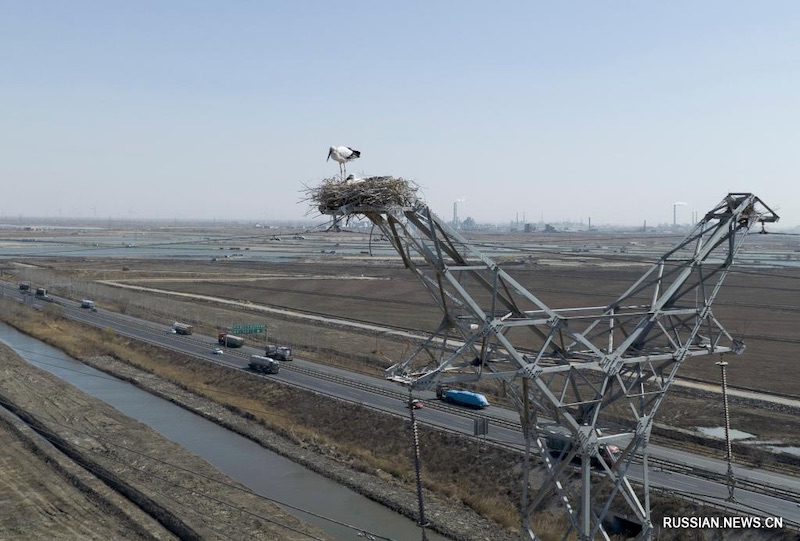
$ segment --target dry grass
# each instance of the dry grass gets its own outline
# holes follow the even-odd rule
[[[409,352],[409,342],[305,323],[301,320],[266,316],[247,306],[271,305],[290,306],[343,318],[356,317],[389,325],[412,326],[423,329],[434,327],[440,318],[414,277],[404,269],[382,265],[312,267],[314,272],[332,276],[365,274],[382,280],[316,280],[300,277],[290,280],[232,282],[236,275],[251,276],[255,265],[230,267],[227,282],[156,282],[155,287],[242,301],[241,310],[223,309],[207,302],[195,303],[152,293],[125,291],[92,283],[89,274],[82,270],[84,281],[75,283],[76,297],[83,285],[110,306],[125,306],[128,313],[149,319],[169,322],[180,319],[194,324],[199,332],[213,334],[217,328],[244,320],[265,321],[273,339],[294,346],[296,354],[323,363],[376,375]],[[794,369],[800,310],[789,301],[800,273],[782,269],[787,278],[778,281],[769,273],[731,274],[715,303],[715,313],[737,337],[744,335],[750,347],[742,357],[729,357],[728,384],[798,394],[795,382],[784,374]],[[547,269],[522,267],[514,270],[517,278],[551,306],[603,304],[640,275],[638,269]],[[800,432],[800,419],[795,415],[731,402],[732,427],[758,435],[762,439],[775,439],[796,446]],[[697,426],[720,426],[722,422],[721,401],[678,393],[676,388],[664,402],[656,422],[690,430]],[[709,361],[692,361],[682,365],[681,374],[719,382],[719,368]],[[142,274],[169,274],[169,263],[154,261],[142,267]],[[310,274],[308,264],[280,265],[280,273]],[[44,283],[65,282],[65,278],[52,271],[38,271]],[[494,404],[505,403],[493,385],[482,389]],[[185,263],[171,271],[180,275],[204,268]],[[770,456],[761,457],[753,460],[770,462]],[[759,378],[751,377],[755,369]]]
[[[795,332],[800,321],[800,310],[791,300],[796,292],[797,271],[785,270],[786,279],[776,280],[773,273],[732,273],[715,303],[715,313],[733,334],[749,342],[748,354],[732,360],[728,373],[729,383],[797,394],[796,381],[785,376],[793,369],[798,340]],[[365,282],[348,282],[346,287],[334,281],[283,281],[278,289],[266,282],[231,283],[229,278],[253,269],[229,266],[228,282],[165,283],[161,286],[268,305],[273,303],[323,311],[337,317],[355,314],[372,321],[404,324],[408,317],[421,326],[435,325],[439,318],[416,308],[428,299],[413,277],[398,278],[393,270],[368,266],[348,268],[348,272],[390,276],[391,283],[379,287]],[[549,305],[556,307],[604,304],[641,275],[639,269],[549,269],[531,266],[515,269],[515,277]],[[407,344],[345,332],[340,329],[313,329],[298,322],[275,321],[281,329],[295,329],[287,342],[322,362],[378,372],[390,362],[381,353],[398,360]],[[370,441],[367,450],[360,446],[363,442],[335,434],[327,427],[304,427],[313,420],[302,414],[290,418],[287,426],[270,425],[294,435],[298,441],[341,456],[363,471],[386,472],[403,481],[410,479],[410,468],[397,468],[397,464],[409,464],[407,451]],[[164,300],[162,296],[114,291],[120,306],[128,304],[128,311],[147,317],[160,310],[166,321],[180,319],[200,323],[213,330],[213,322],[242,315],[206,304]],[[672,393],[667,397],[657,420],[686,428],[721,425],[721,403]],[[733,427],[795,443],[800,424],[796,416],[732,404]],[[461,490],[459,471],[452,471],[452,447],[466,444],[446,442],[437,448],[444,459],[426,457],[426,469],[433,470],[434,463],[448,473],[428,482],[453,498],[478,507],[491,495],[481,488]],[[711,363],[691,362],[681,368],[681,373],[718,382],[718,368]],[[241,411],[264,416],[263,422],[271,423],[269,412],[284,411],[279,403],[273,406],[257,401],[241,403]],[[227,387],[218,386],[214,377],[200,380],[199,391],[222,398]],[[496,486],[497,494],[517,489],[515,478],[504,487]],[[475,462],[469,451],[460,456],[466,463]],[[509,516],[517,515],[512,503],[508,503]],[[495,517],[504,513],[493,504]],[[341,267],[323,272],[342,273]],[[92,288],[90,273],[85,282]],[[185,316],[167,315],[177,311]],[[407,275],[407,271],[400,269],[397,274]],[[506,524],[511,519],[496,518]],[[404,442],[404,435],[393,436]],[[334,423],[342,416],[328,419]],[[491,480],[490,486],[502,484]]]
[[[265,384],[263,379],[121,337],[109,329],[95,329],[63,319],[56,315],[37,312],[6,301],[1,308],[11,324],[77,358],[110,355],[216,402],[259,422],[306,448],[326,455],[354,468],[413,488],[414,477],[410,444],[410,426],[396,417],[378,413],[355,404],[331,400],[316,394],[275,384]],[[474,440],[421,427],[420,434],[422,445],[421,450],[426,488],[470,507],[508,529],[516,529],[519,524],[518,503],[520,494],[519,477],[520,456],[485,446],[479,455]],[[536,514],[534,521],[542,539],[560,539],[567,526],[561,511],[549,507]],[[684,505],[673,501],[665,501],[666,509]]]
[[[120,337],[108,329],[94,329],[73,322],[21,308],[17,310],[4,310],[8,322],[21,330],[46,342],[76,358],[109,355],[176,384],[189,391],[213,400],[249,417],[303,446],[346,463],[357,470],[391,478],[411,486],[414,480],[410,450],[410,431],[408,422],[399,422],[397,417],[379,413],[356,404],[335,401],[314,393],[280,385],[266,385],[263,379]],[[487,517],[507,527],[514,527],[518,521],[516,503],[518,483],[512,466],[520,459],[515,455],[482,457],[482,461],[495,466],[486,470],[475,468],[475,444],[461,437],[422,428],[420,434],[424,443],[421,450],[427,488],[480,510]]]

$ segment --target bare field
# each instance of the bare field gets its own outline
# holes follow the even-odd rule
[[[379,269],[351,265],[341,270],[350,275],[379,276],[381,281],[325,280],[299,277],[295,280],[274,281],[267,279],[239,284],[229,282],[148,282],[149,287],[251,302],[255,304],[286,306],[346,319],[355,319],[425,331],[432,331],[439,322],[440,315],[433,307],[427,293],[406,269],[388,266]],[[789,270],[758,272],[748,270],[729,275],[714,306],[714,314],[736,338],[743,338],[748,346],[745,355],[724,357],[728,361],[727,376],[729,385],[800,397],[800,388],[796,378],[800,322],[800,271]],[[641,275],[641,269],[549,268],[513,267],[514,277],[548,304],[555,307],[594,306],[607,304]],[[767,439],[773,439],[792,445],[800,444],[800,425],[795,414],[753,408],[748,404],[739,404],[732,400],[732,426]],[[724,419],[721,401],[711,401],[676,391],[668,395],[657,421],[680,428],[691,429],[697,426],[720,426]],[[679,376],[699,378],[720,385],[719,357],[691,360],[682,366]],[[362,340],[369,344],[369,340],[341,331],[327,347],[344,352],[353,349],[355,341]],[[384,368],[390,363],[384,358]]]
[[[398,265],[351,265],[330,265],[325,271],[346,276],[371,276],[381,280],[323,280],[303,276],[320,270],[317,265],[294,265],[291,270],[281,267],[280,273],[297,272],[299,278],[275,280],[267,278],[239,283],[230,280],[238,271],[231,264],[225,281],[147,281],[148,287],[242,301],[263,305],[289,307],[340,318],[360,320],[424,331],[432,331],[439,323],[441,316],[424,288],[409,272]],[[742,357],[729,356],[728,381],[731,385],[800,397],[800,385],[786,374],[797,370],[797,355],[800,337],[800,269],[760,270],[741,269],[730,274],[713,306],[715,315],[735,338],[744,340],[749,348]],[[642,269],[566,268],[540,268],[520,265],[507,269],[513,276],[548,305],[554,308],[607,305],[642,275]],[[710,361],[690,361],[681,368],[681,375],[719,382],[718,368]]]
[[[0,460],[0,487],[3,497],[0,518],[0,539],[30,540],[41,539],[98,539],[138,540],[177,539],[153,520],[137,510],[132,504],[114,495],[96,479],[63,457],[37,434],[6,414],[0,414],[0,446],[3,450]],[[138,515],[134,519],[125,513]]]
[[[297,355],[378,374],[407,350],[409,343],[306,323],[299,319],[268,316],[255,310],[256,306],[283,307],[334,317],[428,331],[437,326],[440,316],[424,289],[398,261],[360,259],[269,265],[232,261],[221,263],[153,260],[35,260],[39,270],[38,279],[72,284],[57,291],[78,298],[85,294],[110,307],[159,320],[187,319],[209,335],[223,322],[249,320],[266,321],[274,338],[298,347]],[[749,343],[744,357],[729,357],[728,384],[794,395],[799,394],[793,373],[793,357],[797,350],[800,313],[797,283],[800,271],[789,269],[757,271],[742,269],[729,276],[715,305],[715,314],[731,333]],[[553,308],[604,305],[612,301],[644,272],[642,267],[538,264],[526,260],[504,267],[521,283]],[[732,404],[732,426],[766,437],[797,444],[800,422],[795,414],[754,409],[748,404]],[[675,391],[666,401],[657,420],[678,427],[717,426],[723,422],[720,402]],[[110,280],[193,295],[201,295],[241,302],[239,307],[221,307],[210,301],[194,302],[159,293],[122,291],[108,286],[97,287],[97,280]],[[704,363],[686,363],[680,373],[719,382],[719,373],[712,360]],[[334,439],[343,441],[340,433]]]
[[[279,318],[255,311],[253,306],[281,307],[328,316],[424,331],[435,329],[441,317],[427,291],[399,261],[373,260],[362,258],[264,265],[245,261],[201,262],[150,260],[125,260],[126,271],[121,271],[119,260],[59,260],[43,265],[58,270],[58,274],[88,284],[100,278],[169,291],[241,302],[239,307],[225,307],[146,292],[124,292],[128,303],[114,302],[131,312],[170,322],[181,304],[181,313],[203,332],[213,333],[217,327],[250,319],[268,324],[271,338],[294,345],[301,354],[315,360],[380,375],[385,368],[408,352],[413,344],[380,336],[370,336],[339,327],[325,327],[295,319]],[[800,268],[754,270],[734,267],[714,303],[714,313],[732,335],[747,342],[747,352],[741,356],[728,355],[728,385],[800,397],[795,368],[800,335]],[[639,264],[606,266],[543,265],[528,260],[508,262],[503,268],[552,308],[607,305],[643,274],[645,267]],[[732,407],[732,427],[789,444],[800,444],[800,425],[793,416],[734,403]],[[721,404],[675,391],[668,396],[658,420],[683,429],[722,425]],[[714,363],[718,357],[691,360],[682,366],[678,376],[699,378],[719,385],[719,369]],[[135,310],[132,302],[149,298],[160,308]]]
[[[17,323],[35,335],[45,326],[50,330],[40,336],[94,367],[123,378],[260,443],[412,517],[416,511],[407,422],[356,405],[332,401],[313,392],[286,389],[282,385],[173,352],[163,350],[50,315],[35,312]],[[463,541],[479,541],[516,538],[516,504],[519,498],[519,455],[489,446],[479,452],[471,439],[420,427],[427,515],[441,532]],[[563,515],[557,511],[559,498],[551,498],[534,520],[548,530],[541,538],[545,540],[561,539],[565,526]],[[652,500],[655,517],[714,513],[695,505],[655,495]],[[59,413],[64,400],[82,404],[79,392],[52,402]],[[684,531],[674,530],[658,537],[666,541],[687,538]],[[747,532],[726,532],[724,539],[752,540],[752,536]],[[96,426],[86,415],[72,415],[77,426]],[[22,388],[13,390],[37,404],[42,399]],[[792,532],[773,532],[771,540],[794,539]],[[534,468],[533,478],[545,475],[541,465]],[[35,385],[43,394],[51,394],[46,386]],[[89,352],[106,352],[103,356],[84,356]],[[14,377],[0,387],[13,388]],[[599,478],[597,489],[609,489]],[[574,475],[569,484],[577,484],[580,476]],[[482,518],[490,517],[506,527]],[[84,412],[93,408],[79,407]]]

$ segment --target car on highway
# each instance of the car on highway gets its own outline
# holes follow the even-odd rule
[[[406,407],[411,407],[414,409],[420,409],[424,407],[424,404],[422,400],[418,399],[414,399],[410,401],[412,402],[406,404]]]
[[[166,330],[167,335],[168,334],[177,334],[177,333],[176,329],[172,328],[170,328]]]
[[[216,355],[223,354],[223,349],[221,348],[217,347],[212,350],[212,353]]]

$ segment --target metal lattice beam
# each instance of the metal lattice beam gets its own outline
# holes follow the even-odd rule
[[[415,389],[432,389],[439,384],[493,379],[504,382],[519,412],[526,443],[521,526],[521,538],[537,539],[531,515],[544,500],[554,494],[561,499],[572,531],[581,539],[609,538],[602,524],[616,497],[621,497],[642,526],[641,539],[651,538],[647,449],[653,419],[681,364],[688,358],[743,352],[743,344],[733,339],[712,313],[712,305],[746,235],[754,224],[778,221],[778,216],[752,193],[731,193],[707,214],[678,245],[660,258],[640,279],[609,306],[551,309],[420,202],[410,207],[341,207],[332,215],[365,215],[380,229],[440,307],[443,318],[437,330],[411,354],[387,370],[385,377]],[[529,496],[530,454],[534,450],[542,457],[547,474],[533,496]],[[644,499],[638,496],[626,476],[636,455],[644,456]],[[546,440],[555,430],[564,434],[570,442],[562,456],[554,456]],[[592,487],[591,472],[602,471],[609,488],[602,499]],[[566,482],[575,461],[581,465],[580,483]],[[616,457],[602,451],[612,442],[622,449]],[[618,428],[613,434],[603,428],[612,425]],[[624,404],[610,415],[612,404]]]

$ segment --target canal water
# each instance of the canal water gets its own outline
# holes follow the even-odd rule
[[[0,322],[0,340],[34,365],[51,373],[85,392],[111,405],[124,414],[148,425],[166,437],[206,460],[222,472],[265,497],[292,506],[286,510],[306,522],[316,525],[338,541],[354,541],[369,538],[365,533],[373,534],[378,539],[390,539],[398,541],[411,541],[422,538],[422,531],[413,521],[395,513],[361,495],[264,448],[241,436],[136,387],[83,364],[61,352]],[[432,541],[448,541],[444,537],[428,531],[425,536]]]

